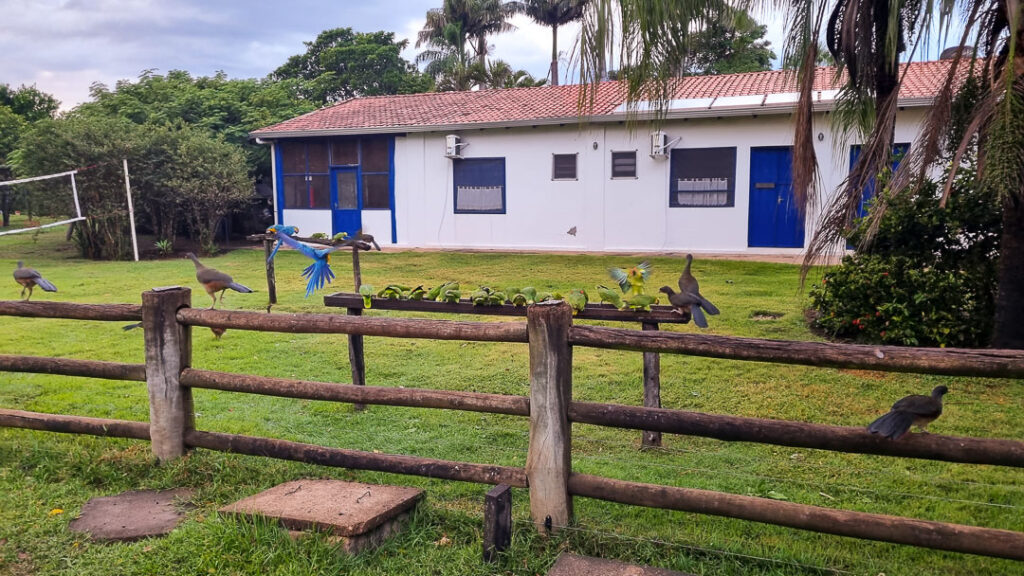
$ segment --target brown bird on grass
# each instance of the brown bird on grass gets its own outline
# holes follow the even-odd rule
[[[868,427],[869,432],[880,435],[893,440],[898,440],[906,434],[912,426],[917,426],[922,432],[926,432],[926,426],[942,414],[942,396],[949,392],[947,386],[941,385],[934,388],[930,396],[918,395],[909,395],[897,401],[888,413],[873,421]]]
[[[226,328],[220,327],[210,327],[211,332],[212,332],[217,340],[221,339],[222,335],[226,332]]]
[[[214,308],[217,302],[216,292],[220,292],[221,296],[220,299],[222,304],[224,292],[229,289],[242,293],[253,293],[251,289],[234,281],[230,276],[215,269],[204,266],[193,253],[190,252],[185,256],[193,261],[196,269],[196,277],[198,281],[204,288],[213,300],[210,310]]]
[[[24,267],[22,261],[18,261],[16,270],[14,271],[13,276],[16,282],[23,286],[21,295],[26,301],[30,300],[34,287],[38,286],[45,291],[50,292],[56,292],[57,288],[50,282],[41,276],[39,272],[31,268]],[[24,295],[28,289],[28,296]]]

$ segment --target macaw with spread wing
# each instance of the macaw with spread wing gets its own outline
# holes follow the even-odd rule
[[[298,234],[299,230],[297,226],[287,226],[275,224],[266,229],[266,233],[271,234],[283,234],[290,237]],[[273,248],[268,258],[268,262],[272,261],[282,244],[282,240],[278,239]]]
[[[279,241],[297,250],[314,261],[311,265],[304,269],[302,274],[308,281],[306,292],[306,297],[310,296],[313,292],[322,288],[325,283],[330,283],[335,276],[330,267],[330,254],[339,248],[332,247],[317,249],[302,243],[282,232],[277,230],[276,235]]]

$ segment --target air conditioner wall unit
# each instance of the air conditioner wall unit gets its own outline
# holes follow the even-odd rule
[[[462,158],[461,151],[466,144],[463,143],[461,137],[453,134],[445,135],[445,156],[448,158],[457,159]]]
[[[662,131],[651,132],[651,144],[650,155],[652,158],[659,159],[667,158],[668,154],[668,137],[666,133]]]

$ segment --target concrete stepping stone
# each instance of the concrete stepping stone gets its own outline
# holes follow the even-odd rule
[[[609,576],[694,576],[686,573],[646,566],[631,565],[623,562],[576,555],[567,553],[562,553],[547,574],[547,576],[590,576],[594,575]]]
[[[298,536],[302,530],[313,529],[328,533],[344,552],[352,554],[377,546],[390,536],[400,532],[412,509],[423,498],[423,491],[416,488],[356,483],[336,480],[304,479],[284,483],[221,508],[219,512],[247,517],[258,516],[274,519]]]
[[[175,528],[184,517],[184,513],[190,506],[184,503],[194,493],[189,489],[160,490],[151,490],[126,492],[115,496],[92,498],[82,508],[79,516],[69,524],[69,529],[74,532],[87,534],[90,539],[102,541],[133,541],[149,537],[165,535]]]

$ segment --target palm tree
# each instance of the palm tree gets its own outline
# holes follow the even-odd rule
[[[784,62],[798,62],[796,73],[801,96],[795,117],[793,189],[804,208],[813,196],[817,166],[812,137],[812,90],[821,37],[846,75],[832,124],[847,134],[861,132],[865,142],[857,163],[824,212],[810,244],[804,270],[824,254],[841,246],[842,235],[854,216],[865,185],[890,161],[898,91],[901,81],[900,57],[916,48],[936,20],[947,33],[954,14],[966,14],[958,50],[928,116],[921,139],[893,177],[892,187],[897,192],[939,159],[947,143],[954,98],[965,68],[977,66],[985,97],[968,112],[967,130],[952,146],[960,156],[973,142],[982,159],[977,173],[982,184],[1001,191],[1003,217],[993,346],[1024,348],[1024,208],[1024,49],[1024,8],[1020,2],[1004,0],[760,0],[761,7],[786,11],[788,26]],[[684,56],[694,30],[701,30],[715,11],[716,0],[593,0],[593,17],[583,18],[581,78],[594,81],[592,73],[605,53],[614,22],[621,26],[621,70],[629,101],[653,100],[664,113],[674,72]],[[976,51],[969,48],[973,40],[981,44]],[[740,2],[745,9],[754,2]]]
[[[417,35],[416,48],[427,45],[431,48],[417,56],[417,61],[434,61],[455,55],[465,68],[469,68],[467,45],[472,49],[479,67],[485,68],[488,51],[487,37],[491,35],[511,31],[516,28],[506,21],[519,11],[521,7],[518,2],[503,2],[499,0],[444,0],[441,7],[428,10],[424,27]]]
[[[522,6],[523,12],[539,25],[552,27],[552,58],[549,77],[552,85],[558,85],[559,81],[558,70],[558,44],[557,39],[558,27],[581,19],[589,0],[522,0]]]

